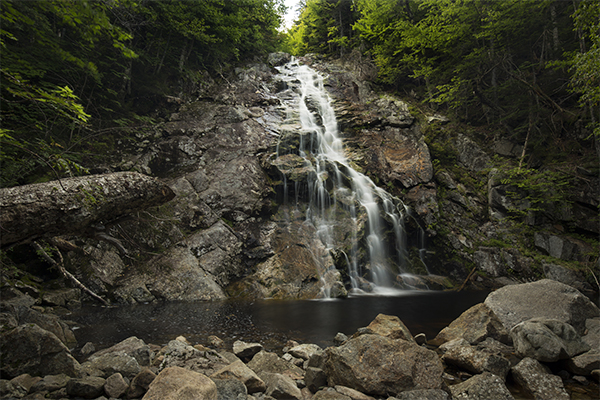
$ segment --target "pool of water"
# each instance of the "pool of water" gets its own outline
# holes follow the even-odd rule
[[[85,307],[73,313],[69,318],[77,323],[75,334],[80,345],[91,342],[99,349],[114,344],[131,336],[136,336],[149,343],[161,345],[182,334],[193,344],[207,344],[209,335],[217,335],[230,346],[236,340],[261,343],[269,350],[280,351],[287,340],[291,339],[304,343],[315,343],[323,347],[332,346],[334,337],[338,331],[350,336],[359,328],[367,325],[380,313],[398,316],[410,330],[412,334],[423,333],[430,339],[468,308],[483,301],[488,292],[397,291],[394,295],[366,296],[354,296],[346,299],[326,300],[271,300],[251,301],[232,300],[217,302],[174,302],[114,307]]]

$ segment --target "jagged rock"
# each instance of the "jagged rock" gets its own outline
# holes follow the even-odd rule
[[[462,400],[488,400],[492,399],[497,400],[514,400],[514,398],[509,391],[501,378],[489,372],[484,372],[483,374],[476,375],[461,383],[449,387],[453,397],[454,398]]]
[[[248,393],[264,392],[266,389],[265,382],[259,378],[259,377],[256,373],[240,360],[238,360],[226,366],[212,374],[209,378],[218,379],[225,379],[234,378],[242,382],[246,386]]]
[[[545,232],[536,232],[534,235],[534,245],[545,254],[549,255],[553,257],[565,260],[584,261],[588,261],[588,256],[585,255],[593,251],[593,248],[588,244],[580,240],[563,236],[556,235]]]
[[[567,268],[560,265],[548,263],[543,263],[543,270],[546,278],[560,282],[573,287],[585,293],[587,291],[591,291],[591,286],[586,281],[584,273],[580,271]]]
[[[599,350],[597,341],[595,346],[590,351],[586,352],[567,360],[567,369],[571,372],[576,375],[590,376],[593,370],[600,369],[600,348]]]
[[[138,398],[144,395],[148,389],[153,380],[156,378],[156,374],[148,368],[145,368],[133,378],[126,393],[126,397],[130,399],[133,398]]]
[[[338,347],[330,347],[325,351],[327,359],[324,368],[330,386],[339,385],[347,386],[368,394],[382,395],[399,393],[405,390],[416,389],[439,389],[442,384],[441,378],[443,371],[441,362],[435,353],[405,340],[396,340],[377,335],[365,334],[349,340],[344,344]]]
[[[470,308],[464,312],[448,326],[441,330],[431,343],[438,346],[446,342],[457,339],[462,338],[471,344],[476,344],[489,337],[493,338],[504,343],[510,343],[511,340],[507,331],[502,323],[490,308],[483,303],[480,303]]]
[[[516,365],[511,370],[513,378],[524,390],[536,399],[542,400],[546,399],[561,400],[567,400],[571,398],[565,389],[561,378],[550,373],[547,367],[545,367],[536,360],[527,357],[522,360]]]
[[[253,358],[247,365],[247,366],[260,376],[263,373],[275,373],[287,375],[292,377],[295,379],[301,379],[304,375],[304,371],[300,368],[284,360],[274,353],[268,352],[263,350],[256,354]]]
[[[215,384],[217,388],[218,394],[218,400],[248,400],[248,392],[246,387],[243,383],[236,379],[219,379],[211,378]]]
[[[489,167],[491,163],[489,156],[474,142],[466,136],[461,134],[458,134],[454,142],[454,144],[458,152],[458,161],[471,171],[481,171]]]
[[[510,332],[516,352],[521,357],[530,357],[542,362],[553,362],[562,359],[571,358],[590,349],[571,325],[557,320],[542,318],[535,318],[517,324]]]
[[[142,400],[195,400],[199,399],[214,400],[218,400],[218,393],[216,384],[209,378],[202,374],[179,367],[167,367],[160,372],[150,385],[148,390]]]
[[[212,350],[201,351],[179,340],[172,340],[160,351],[165,356],[160,365],[161,370],[165,368],[174,366],[186,368],[198,372],[202,372],[208,376],[225,366],[230,364],[229,360]]]
[[[323,349],[319,346],[315,344],[301,344],[296,346],[295,346],[288,350],[288,353],[295,357],[300,358],[304,360],[309,360],[313,355],[322,353]]]
[[[105,379],[114,374],[119,372],[123,376],[132,379],[142,370],[136,358],[129,355],[124,351],[112,351],[89,359],[81,365],[85,372],[92,376],[99,376],[105,378]]]
[[[283,52],[277,52],[275,53],[270,53],[268,57],[268,63],[272,66],[280,66],[285,64],[291,60],[291,58],[290,54]]]
[[[500,320],[508,331],[521,322],[537,317],[555,319],[572,325],[580,335],[584,332],[586,319],[596,317],[600,314],[600,310],[586,297],[577,290],[564,284],[548,279],[524,284],[506,286],[491,293],[486,299],[484,303]]]
[[[400,319],[396,316],[382,314],[378,314],[374,320],[365,328],[369,331],[369,333],[387,337],[391,339],[402,339],[415,344],[415,340],[409,330]]]
[[[107,378],[104,384],[104,390],[107,395],[111,398],[120,398],[124,394],[125,394],[129,386],[129,385],[120,373],[115,373]]]
[[[81,366],[73,357],[67,347],[52,333],[41,328],[34,324],[25,324],[13,329],[0,335],[0,352],[3,358],[0,368],[1,375],[13,378],[26,372],[31,375],[42,376],[53,374],[64,374],[74,377],[80,376]]]
[[[236,356],[240,358],[249,360],[257,353],[263,349],[263,346],[259,343],[248,343],[238,340],[233,343],[233,352]]]
[[[127,355],[136,359],[136,360],[140,366],[149,366],[152,360],[153,352],[147,344],[142,339],[132,336],[117,344],[97,352],[91,355],[88,360],[90,361],[109,353],[118,352],[123,352]]]
[[[68,395],[74,397],[81,397],[87,399],[94,399],[102,395],[104,392],[105,379],[98,377],[89,376],[81,378],[75,378],[71,379],[67,382],[66,389]]]
[[[327,385],[327,377],[324,371],[320,368],[308,367],[305,373],[304,380],[308,388],[312,393],[316,393],[320,388]]]
[[[284,399],[288,400],[297,399],[302,399],[302,394],[293,379],[288,376],[276,373],[263,373],[262,375],[267,387],[265,394],[276,399]]]
[[[442,359],[445,363],[453,365],[473,373],[477,374],[485,372],[490,372],[497,376],[505,379],[510,369],[510,363],[507,359],[500,355],[486,351],[477,349],[469,345],[462,345],[452,347],[443,354]]]

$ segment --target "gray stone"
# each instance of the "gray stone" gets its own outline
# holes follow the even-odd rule
[[[481,374],[476,375],[461,383],[449,387],[453,397],[453,399],[462,400],[514,400],[514,398],[506,386],[501,378],[489,372],[485,372]]]
[[[23,388],[25,391],[25,393],[29,393],[30,390],[33,385],[42,380],[42,378],[40,377],[32,377],[31,375],[27,374],[23,374],[13,378],[10,382],[14,385]]]
[[[572,287],[549,279],[544,279],[536,282],[506,286],[491,293],[486,299],[484,303],[500,320],[508,331],[521,322],[538,317],[555,319],[572,325],[580,335],[584,332],[586,319],[600,316],[600,310],[588,298]]]
[[[219,379],[211,378],[215,384],[217,388],[218,394],[218,400],[247,400],[248,396],[248,392],[246,387],[243,383],[236,379]]]
[[[60,389],[66,387],[67,384],[71,377],[65,374],[60,374],[58,375],[48,375],[44,376],[41,380],[37,382],[30,388],[30,392],[52,392]]]
[[[89,358],[90,361],[94,359],[110,353],[118,352],[122,352],[131,357],[135,358],[140,366],[149,366],[152,360],[153,352],[147,344],[142,340],[134,336],[132,336],[115,345],[92,354]]]
[[[332,388],[325,388],[318,391],[312,396],[312,400],[352,400],[352,398],[344,394],[339,392]]]
[[[535,318],[518,324],[510,332],[514,345],[516,353],[521,357],[530,357],[543,362],[552,362],[573,357],[589,350],[590,348],[586,343],[582,341],[579,335],[571,325],[560,321],[543,318]]]
[[[550,373],[549,370],[537,361],[531,358],[525,358],[511,369],[513,379],[529,394],[537,400],[543,400],[547,399],[558,400],[567,400],[571,398],[565,389],[561,378]]]
[[[596,346],[589,351],[579,355],[572,358],[567,361],[567,369],[574,374],[578,375],[589,376],[591,375],[593,370],[600,369],[600,350],[598,347],[598,343],[596,343]]]
[[[423,389],[419,390],[415,390],[407,391],[401,393],[396,396],[398,400],[452,400],[449,394],[443,390],[439,389]]]
[[[68,288],[62,289],[49,291],[45,291],[42,295],[42,302],[52,306],[66,306],[69,302],[74,300],[78,301],[81,295],[81,290],[76,288]]]
[[[288,400],[295,399],[302,399],[302,394],[300,390],[293,379],[288,376],[276,373],[263,373],[263,378],[267,387],[265,394],[276,399],[284,399]]]
[[[79,378],[75,378],[71,379],[67,382],[66,389],[68,395],[74,397],[79,397],[87,399],[94,399],[102,395],[103,393],[105,383],[105,379],[98,377],[89,376],[87,377]]]
[[[164,357],[160,365],[160,369],[176,366],[203,373],[208,376],[225,366],[230,364],[229,360],[215,351],[208,349],[201,351],[179,340],[171,340],[161,351]]]
[[[458,161],[471,171],[481,171],[489,167],[491,163],[489,156],[474,142],[466,136],[458,133],[454,143],[458,152]]]
[[[366,327],[369,333],[375,334],[393,339],[402,339],[414,343],[416,343],[410,331],[398,317],[384,314],[378,314],[374,320]]]
[[[333,341],[335,345],[340,345],[344,343],[344,342],[348,340],[348,336],[343,333],[339,332],[335,335]]]
[[[310,359],[314,354],[321,353],[323,352],[323,349],[319,346],[315,344],[299,344],[301,345],[295,346],[288,351],[293,357],[302,358],[300,359],[306,360]]]
[[[472,346],[468,345],[466,346],[455,346],[451,348],[443,354],[442,359],[445,363],[456,366],[476,374],[486,372],[486,371],[505,379],[510,369],[510,363],[507,359],[500,355],[477,349]]]
[[[327,377],[324,371],[320,368],[308,367],[306,370],[304,378],[305,383],[308,388],[312,393],[316,393],[320,388],[327,385]]]
[[[8,380],[0,379],[0,395],[4,399],[8,399],[10,400],[18,398],[19,399],[23,397],[27,394],[27,390],[18,384]]]
[[[259,343],[247,343],[240,340],[236,340],[233,345],[233,353],[238,357],[242,359],[250,360],[254,355],[263,349],[263,346]]]
[[[156,377],[156,374],[148,368],[145,368],[133,378],[126,393],[126,398],[140,398],[145,394],[148,389],[150,385]]]
[[[104,388],[105,393],[111,398],[120,398],[128,389],[129,385],[120,373],[115,373],[107,378],[105,383]]]
[[[238,360],[224,367],[211,375],[210,378],[217,379],[228,379],[233,378],[242,382],[246,387],[248,393],[264,392],[266,388],[265,383],[256,373],[240,360]]]
[[[338,385],[337,384],[334,388],[336,392],[349,397],[352,400],[374,400],[374,398],[349,387]]]
[[[246,365],[261,377],[261,373],[276,373],[288,375],[293,377],[296,379],[302,379],[304,375],[304,371],[295,365],[284,360],[274,353],[263,351],[256,354],[253,359]]]
[[[142,400],[195,400],[199,399],[210,400],[218,400],[218,395],[217,386],[211,379],[202,374],[179,367],[169,367],[161,371],[150,385],[148,390]]]
[[[141,367],[135,358],[126,354],[124,351],[113,351],[90,359],[82,364],[82,368],[89,374],[95,376],[99,376],[106,378],[116,373],[119,373],[126,378],[131,379],[137,375],[141,371]]]
[[[585,327],[586,327],[583,337],[582,335],[582,340],[586,343],[593,348],[600,343],[600,318],[591,318],[586,320]]]

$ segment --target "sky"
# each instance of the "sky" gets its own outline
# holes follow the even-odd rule
[[[284,31],[289,29],[292,25],[298,11],[298,6],[299,0],[284,0],[285,5],[288,9],[286,14],[284,17],[284,24],[283,29]]]

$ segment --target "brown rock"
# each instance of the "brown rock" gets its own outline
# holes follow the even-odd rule
[[[200,399],[207,400],[217,400],[218,396],[217,388],[214,382],[209,378],[202,374],[179,367],[169,367],[160,372],[156,379],[151,383],[147,392],[144,396],[142,400],[196,400]]]

